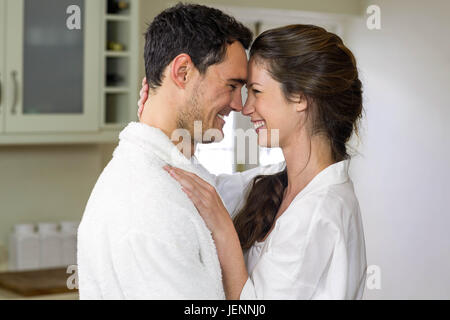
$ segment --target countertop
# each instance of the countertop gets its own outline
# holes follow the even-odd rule
[[[67,293],[61,294],[47,295],[31,297],[24,297],[22,296],[9,291],[6,291],[2,289],[0,289],[0,300],[79,300],[79,296],[78,293]]]
[[[30,297],[25,297],[23,296],[7,290],[1,289],[0,290],[0,300],[79,300],[79,296],[78,292],[70,293],[66,293],[47,295],[38,296]],[[8,265],[6,264],[0,264],[0,272],[4,272],[8,271]]]

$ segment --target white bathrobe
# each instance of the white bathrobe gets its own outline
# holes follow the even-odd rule
[[[344,160],[328,167],[322,171],[298,194],[285,211],[277,220],[273,229],[264,242],[256,242],[244,255],[249,276],[240,295],[240,300],[301,299],[361,299],[364,291],[367,268],[364,234],[360,209],[353,185],[348,173],[350,160]],[[246,194],[254,176],[274,174],[285,169],[285,161],[277,164],[260,167],[240,173],[215,177],[216,188],[221,196],[229,212],[234,216],[244,203]]]
[[[97,182],[88,201],[78,232],[78,270],[80,299],[224,299],[221,270],[215,246],[210,232],[190,200],[181,189],[180,184],[161,168],[167,164],[192,172],[214,185],[213,177],[198,165],[184,157],[161,130],[139,123],[131,123],[120,133],[120,142],[114,153],[111,161],[104,170]]]

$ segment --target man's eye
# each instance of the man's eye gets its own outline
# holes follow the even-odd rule
[[[233,89],[231,90],[235,90],[237,87],[234,85],[230,85],[232,84],[228,85]]]

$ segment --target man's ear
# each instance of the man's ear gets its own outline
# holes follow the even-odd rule
[[[188,54],[181,54],[175,57],[171,65],[171,70],[170,74],[172,79],[177,86],[184,89],[189,79],[190,74],[192,71],[193,62]]]

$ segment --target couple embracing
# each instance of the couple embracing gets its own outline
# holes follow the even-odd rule
[[[350,160],[346,144],[357,129],[362,113],[362,89],[354,56],[337,35],[313,25],[293,25],[266,31],[253,41],[251,31],[233,18],[216,9],[194,4],[179,4],[160,13],[149,26],[146,33],[145,56],[146,78],[143,83],[139,110],[140,122],[129,124],[120,134],[120,141],[110,162],[99,177],[88,202],[78,232],[78,272],[80,299],[361,299],[365,285],[366,255],[360,209],[348,171]],[[240,112],[253,121],[260,147],[281,147],[285,162],[230,175],[212,175],[195,159],[195,144],[218,142],[204,134],[194,135],[194,123],[200,120],[203,132],[222,129],[230,112]],[[187,144],[173,139],[173,132],[181,129],[191,134]],[[248,89],[248,99],[243,103],[241,93],[243,85]],[[250,49],[249,61],[245,52]]]

